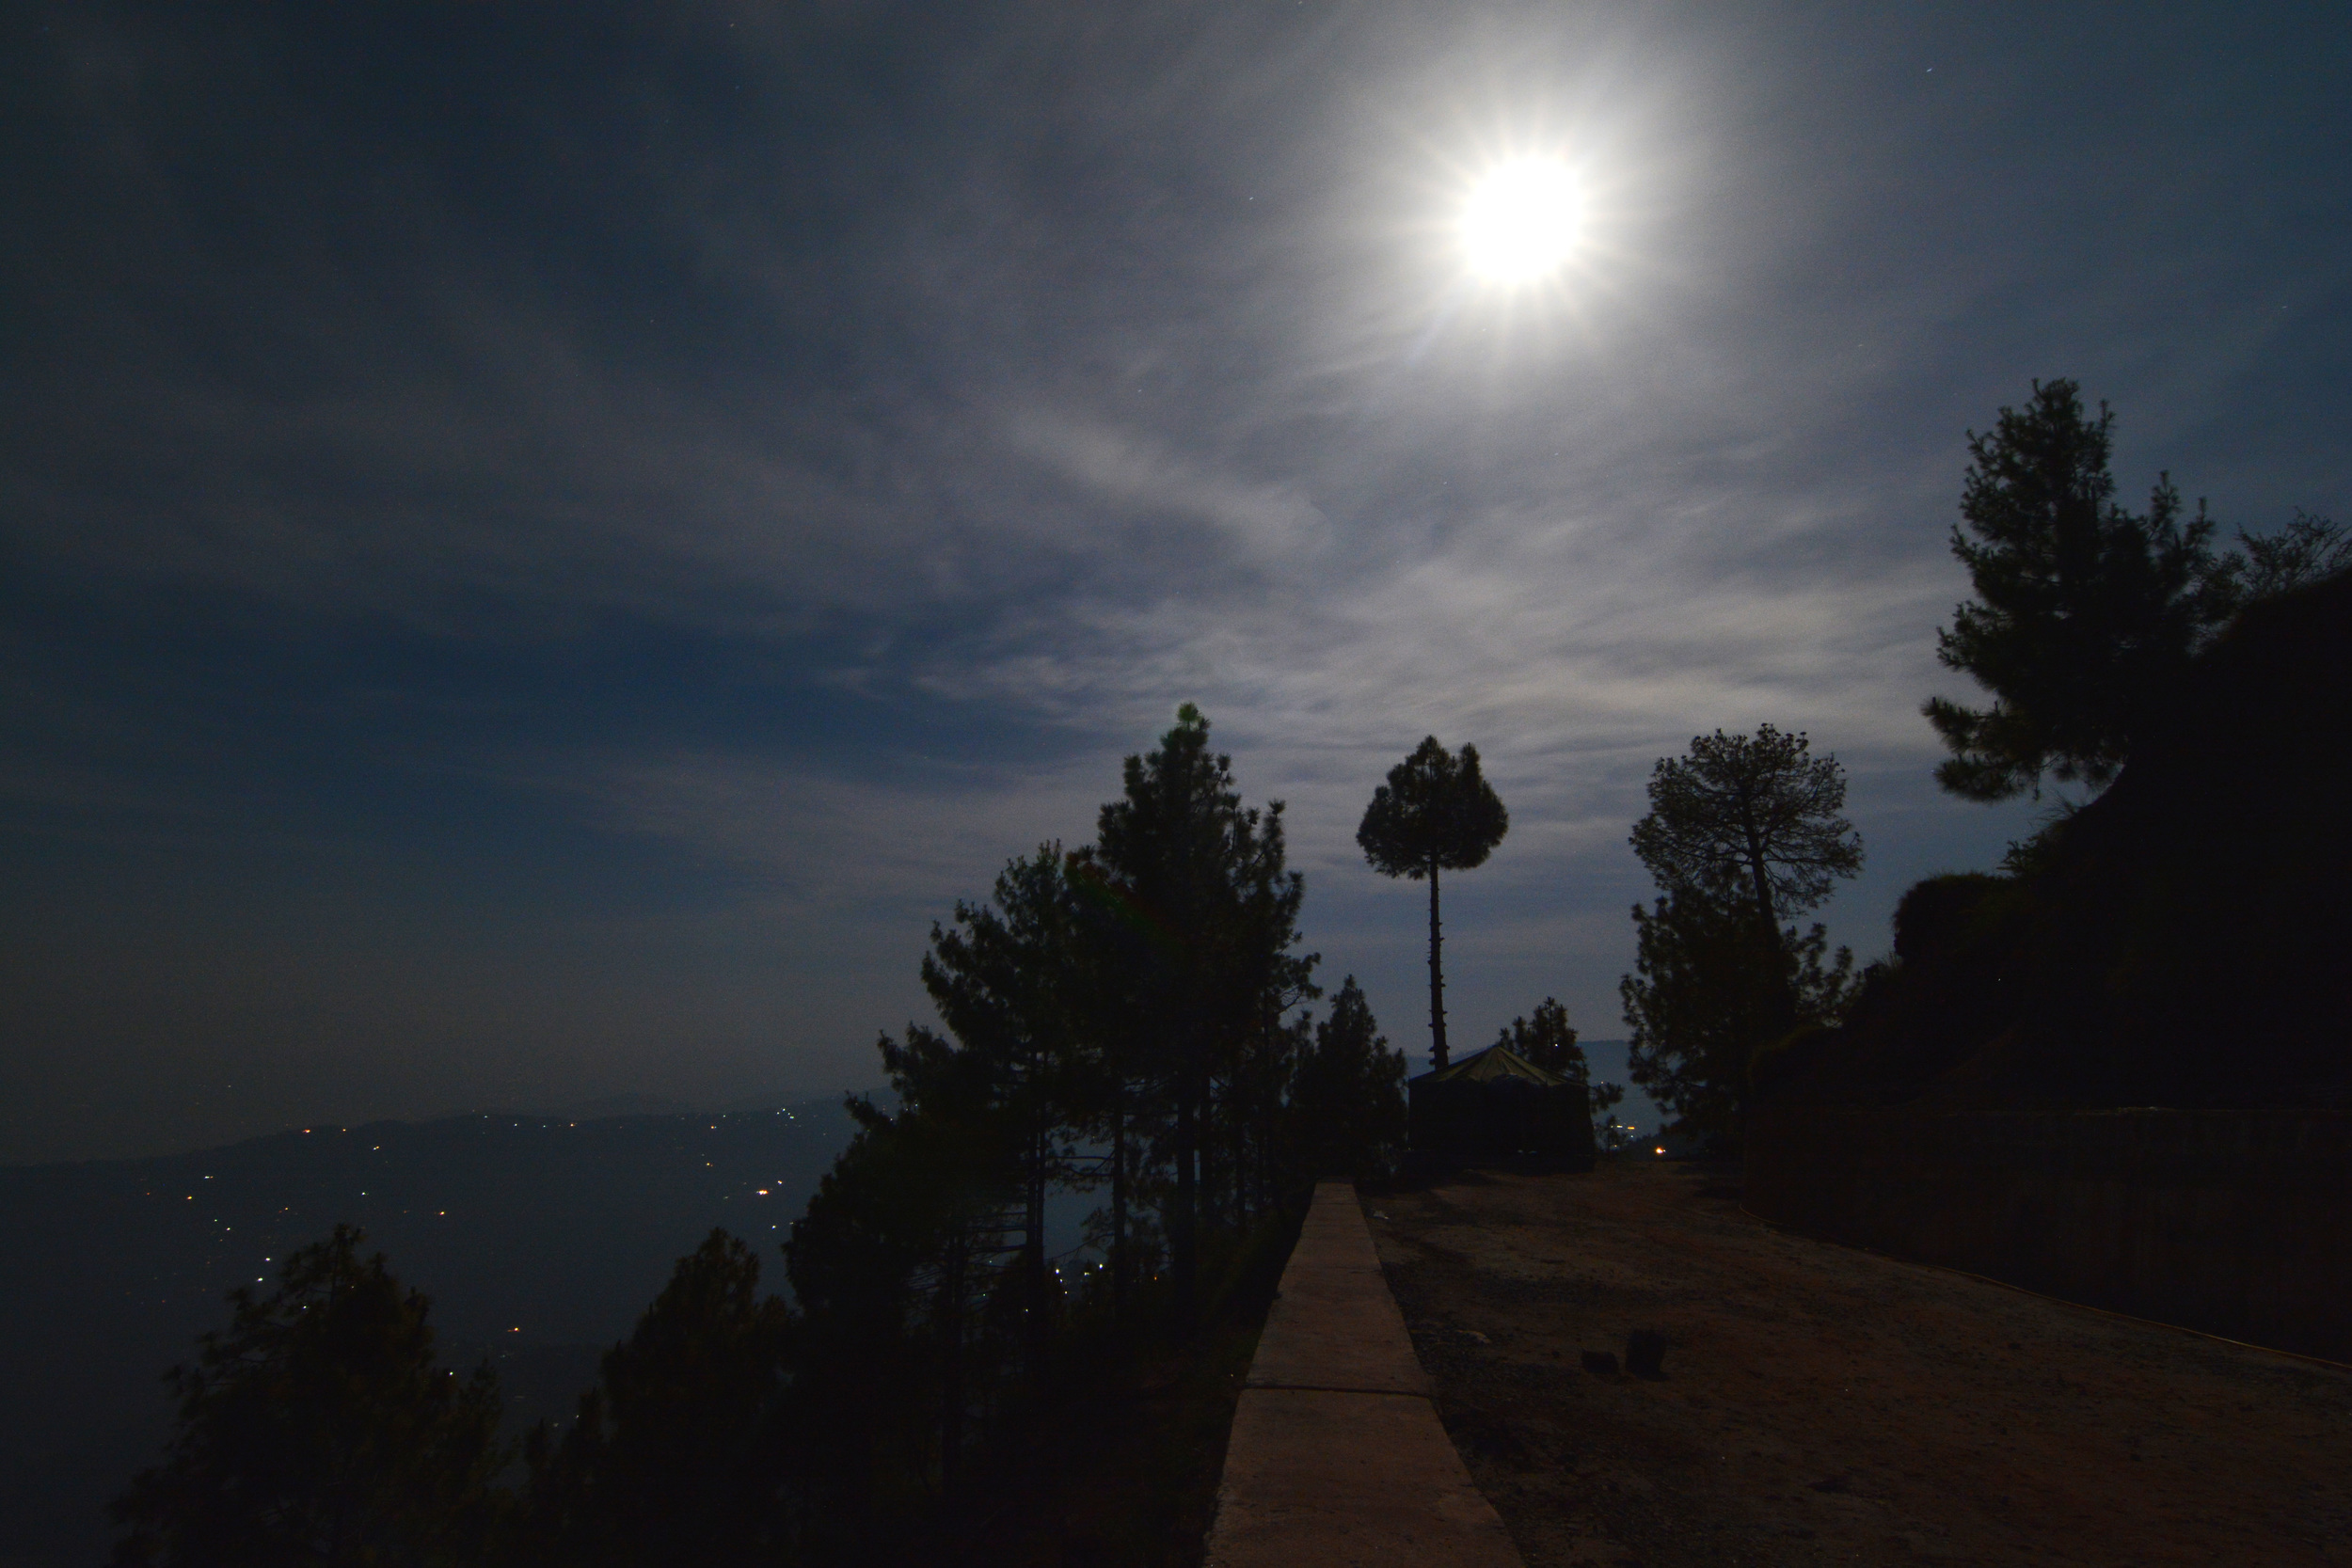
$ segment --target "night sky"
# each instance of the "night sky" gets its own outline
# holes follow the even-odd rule
[[[1087,840],[1126,754],[1199,701],[1251,800],[1284,799],[1325,983],[1358,973],[1393,1040],[1424,1053],[1422,889],[1374,875],[1352,841],[1369,792],[1424,733],[1478,744],[1515,825],[1489,865],[1447,882],[1454,1040],[1470,1047],[1551,992],[1589,1037],[1613,1037],[1642,874],[1625,843],[1652,761],[1712,728],[1800,727],[1847,765],[1869,867],[1827,908],[1833,936],[1874,957],[1899,890],[1927,872],[1990,865],[2036,814],[1941,798],[1921,699],[1973,690],[1933,662],[1933,632],[1968,588],[1947,550],[1971,428],[2060,374],[2114,404],[2126,499],[2168,470],[2229,528],[2350,514],[2352,18],[2341,6],[1269,5],[106,5],[9,6],[0,31],[0,1162],[160,1152],[299,1124],[653,1095],[702,1105],[870,1085],[874,1033],[929,1014],[914,973],[930,923],[1040,839]],[[1534,157],[1573,178],[1576,237],[1555,271],[1506,284],[1467,265],[1461,217],[1487,173]]]

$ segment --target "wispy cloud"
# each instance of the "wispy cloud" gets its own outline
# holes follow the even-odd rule
[[[1920,699],[1961,685],[1933,662],[1933,633],[1965,588],[1945,547],[1969,427],[2051,373],[2117,400],[2126,489],[2167,468],[2232,523],[2301,505],[2348,515],[2336,147],[2348,102],[2308,30],[2235,18],[2117,36],[2104,12],[2059,6],[2026,39],[1997,14],[1728,6],[1445,9],[1386,3],[1332,8],[1127,5],[1073,24],[1069,8],[698,6],[601,17],[518,40],[501,7],[421,22],[399,9],[206,12],[53,5],[18,74],[49,135],[11,143],[10,373],[0,386],[0,548],[67,630],[0,633],[13,739],[0,805],[27,835],[73,812],[87,842],[284,832],[326,845],[430,837],[492,866],[519,819],[556,863],[661,861],[701,879],[630,982],[691,1012],[667,974],[693,943],[743,953],[789,927],[766,985],[825,998],[798,1040],[902,1008],[924,923],[1041,838],[1084,839],[1119,770],[1187,698],[1206,705],[1251,798],[1283,797],[1330,956],[1408,1018],[1417,913],[1360,864],[1351,836],[1368,789],[1424,732],[1479,745],[1515,816],[1507,848],[1462,887],[1466,1009],[1523,1010],[1539,986],[1605,1021],[1636,877],[1622,843],[1653,760],[1713,727],[1799,726],[1847,761],[1885,876],[1998,850],[1994,818],[1935,796]],[[1591,182],[1592,245],[1560,287],[1505,299],[1462,287],[1448,222],[1481,160],[1533,143],[1568,148]],[[545,991],[451,1005],[487,1040]],[[1862,942],[1893,894],[1867,881],[1836,906]],[[898,980],[852,979],[848,933],[894,958]],[[122,885],[199,885],[159,858]]]
[[[1042,843],[1063,839],[1073,847],[1091,836],[1095,806],[1116,788],[1098,766],[1068,765],[1049,772],[942,766],[916,783],[862,781],[737,753],[680,753],[589,765],[570,757],[540,783],[581,800],[595,820],[610,829],[657,836],[756,879],[763,902],[785,897],[810,925],[852,920],[862,927],[945,914],[943,896],[981,895],[1007,860]]]

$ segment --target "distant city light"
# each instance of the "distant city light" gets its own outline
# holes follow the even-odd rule
[[[1654,1154],[1661,1156],[1666,1152],[1663,1148],[1661,1146],[1654,1148]]]

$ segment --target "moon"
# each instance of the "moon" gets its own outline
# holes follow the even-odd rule
[[[1476,182],[1463,209],[1459,234],[1470,271],[1487,282],[1503,285],[1531,283],[1557,270],[1569,257],[1577,238],[1581,203],[1573,176],[1563,164],[1545,158],[1520,158],[1497,166]]]

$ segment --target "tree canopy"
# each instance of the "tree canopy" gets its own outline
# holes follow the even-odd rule
[[[1631,830],[1631,847],[1664,892],[1697,891],[1720,902],[1745,902],[1765,928],[1775,930],[1783,919],[1814,909],[1828,896],[1836,879],[1855,875],[1862,863],[1861,838],[1842,813],[1846,790],[1843,771],[1834,756],[1812,757],[1804,733],[1785,734],[1767,722],[1753,736],[1693,736],[1687,758],[1660,758],[1647,786],[1651,811]]]
[[[1979,681],[1994,698],[1986,709],[1931,697],[1922,710],[1952,753],[1935,775],[1946,789],[1972,800],[1994,800],[2039,791],[2042,777],[2103,787],[2161,709],[2198,645],[2237,605],[2231,569],[2214,556],[2202,504],[2190,515],[2168,476],[2160,476],[2143,514],[2118,505],[2109,467],[2113,416],[2104,402],[2090,418],[2073,380],[2038,381],[2025,408],[2003,407],[1991,433],[1967,436],[1971,458],[1950,548],[1968,569],[1977,597],[1959,606],[1937,641],[1940,662]]]
[[[1578,1042],[1578,1031],[1568,1023],[1565,1006],[1549,995],[1533,1009],[1533,1017],[1518,1016],[1501,1028],[1497,1042],[1532,1063],[1578,1081],[1588,1078],[1587,1062]]]
[[[1109,876],[1105,887],[1142,941],[1129,944],[1121,1007],[1134,1071],[1171,1111],[1172,1193],[1166,1211],[1175,1308],[1181,1319],[1196,1310],[1199,1228],[1203,1201],[1218,1202],[1217,1164],[1247,1158],[1245,1149],[1222,1148],[1208,1121],[1219,1077],[1230,1091],[1265,1099],[1274,1081],[1251,1056],[1277,1047],[1280,1016],[1318,992],[1311,978],[1316,957],[1295,953],[1304,877],[1287,869],[1281,802],[1246,809],[1233,784],[1231,758],[1209,751],[1209,721],[1187,702],[1155,751],[1125,759],[1122,797],[1100,809],[1093,858]]]
[[[437,1366],[425,1297],[400,1285],[381,1254],[362,1258],[363,1231],[339,1225],[328,1239],[288,1255],[274,1289],[234,1291],[230,1328],[203,1336],[196,1362],[169,1373],[181,1405],[166,1463],[138,1475],[112,1512],[130,1530],[116,1551],[117,1564],[344,1568],[374,1563],[472,1564],[486,1555],[501,1509],[492,1483],[509,1455],[496,1441],[501,1406],[497,1379],[485,1366],[465,1380]]]
[[[1371,865],[1385,876],[1428,880],[1430,887],[1430,1018],[1434,1066],[1443,1068],[1449,1061],[1442,994],[1439,871],[1470,869],[1483,863],[1508,831],[1508,812],[1485,780],[1475,747],[1465,744],[1458,754],[1450,752],[1431,735],[1389,773],[1385,784],[1377,787],[1359,823],[1357,839]]]
[[[2256,603],[2352,572],[2352,531],[2329,517],[2296,508],[2289,522],[2275,535],[2256,535],[2241,528],[2236,531],[2243,554],[2225,561],[2233,590],[2247,603]]]
[[[1682,1129],[1728,1137],[1747,1085],[1749,1061],[1757,1049],[1799,1025],[1828,1020],[1842,1006],[1852,958],[1843,948],[1828,962],[1825,929],[1800,930],[1783,921],[1820,905],[1839,879],[1857,874],[1864,857],[1859,834],[1842,813],[1847,784],[1835,756],[1813,757],[1804,733],[1782,733],[1768,722],[1753,736],[1695,736],[1684,758],[1660,758],[1647,787],[1652,809],[1632,830],[1629,842],[1663,895],[1650,911],[1636,905],[1637,965],[1619,987],[1632,1037],[1628,1067],[1633,1080],[1676,1115]]]
[[[1632,910],[1637,943],[1636,969],[1619,982],[1624,1016],[1629,1028],[1629,1074],[1675,1118],[1673,1130],[1722,1144],[1734,1140],[1757,1052],[1795,1027],[1836,1022],[1854,994],[1852,954],[1842,946],[1830,954],[1825,927],[1817,923],[1802,932],[1793,926],[1767,937],[1745,904],[1725,904],[1686,888]]]
[[[758,1258],[743,1242],[716,1229],[695,1252],[679,1260],[669,1283],[644,1314],[631,1336],[603,1356],[599,1385],[580,1399],[574,1424],[560,1436],[544,1424],[532,1433],[526,1522],[516,1558],[554,1568],[628,1565],[662,1560],[720,1563],[775,1560],[785,1545],[784,1466],[775,1413],[788,1360],[789,1312],[780,1297],[760,1295]]]
[[[1406,1132],[1404,1053],[1391,1048],[1352,974],[1331,998],[1327,1016],[1315,1023],[1312,1047],[1298,1061],[1291,1094],[1291,1111],[1297,1129],[1295,1136],[1302,1173],[1311,1177],[1369,1180],[1390,1174],[1401,1154]]]

